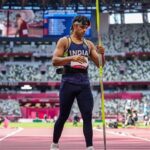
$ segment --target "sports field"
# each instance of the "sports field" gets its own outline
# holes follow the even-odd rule
[[[3,128],[2,124],[0,127],[0,150],[27,150],[25,149],[32,150],[49,150],[50,148],[50,144],[52,141],[53,127],[54,123],[10,123],[9,128]],[[106,128],[106,138],[107,150],[142,150],[149,150],[150,144],[150,137],[149,130],[150,126],[148,127],[141,127],[143,126],[137,127],[138,126],[134,127],[129,126],[131,127],[123,128],[119,127],[118,129],[114,129]],[[82,123],[79,123],[78,126],[73,126],[73,124],[71,123],[66,123],[65,126],[62,136],[60,140],[60,150],[83,150],[86,148],[82,131]],[[94,146],[96,150],[103,150],[103,131],[101,127],[100,123],[96,123],[92,126],[94,126],[94,133],[93,137],[94,141]]]

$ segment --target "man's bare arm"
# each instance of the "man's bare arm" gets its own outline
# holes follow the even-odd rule
[[[17,27],[15,35],[17,35],[18,34],[20,29],[21,29],[22,20],[18,20],[17,23]]]
[[[101,46],[97,46],[97,49],[91,41],[88,41],[90,49],[91,54],[90,55],[90,56],[92,60],[96,65],[98,68],[99,66],[99,65],[103,67],[105,63],[105,59],[104,54],[105,49]],[[99,61],[100,59],[100,63]]]

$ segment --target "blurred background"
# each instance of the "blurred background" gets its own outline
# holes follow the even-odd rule
[[[69,35],[72,19],[77,15],[86,15],[91,21],[91,25],[86,34],[86,38],[92,40],[96,46],[98,42],[97,36],[100,35],[104,46],[106,50],[106,63],[104,67],[104,72],[103,76],[105,95],[105,107],[106,119],[109,121],[115,120],[125,123],[129,115],[138,117],[138,122],[144,122],[145,116],[149,118],[150,116],[150,0],[100,0],[99,4],[100,8],[100,33],[97,33],[96,22],[96,11],[95,0],[78,0],[76,1],[70,0],[1,0],[0,5],[0,117],[6,117],[11,121],[19,121],[22,119],[38,120],[49,119],[56,119],[59,113],[59,90],[61,75],[56,74],[56,68],[52,66],[51,60],[53,52],[55,48],[57,40],[62,36]],[[98,69],[90,60],[89,73],[94,100],[93,119],[97,120],[101,120],[101,99]],[[19,13],[21,15],[22,19],[26,21],[28,28],[28,37],[16,37],[15,34],[17,27],[15,15]],[[80,116],[79,110],[75,99],[69,119],[70,121],[76,115]]]

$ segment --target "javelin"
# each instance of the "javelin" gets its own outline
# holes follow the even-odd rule
[[[99,57],[99,74],[100,80],[101,96],[101,112],[102,116],[103,130],[103,134],[104,146],[104,150],[106,150],[106,138],[105,123],[105,103],[104,94],[103,79],[103,68],[101,63],[100,62],[100,55]],[[96,0],[96,16],[97,28],[98,40],[98,44],[101,45],[102,45],[102,43],[100,35],[100,17],[99,4],[99,0]]]

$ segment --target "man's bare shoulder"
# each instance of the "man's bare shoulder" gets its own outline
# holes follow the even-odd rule
[[[86,41],[90,49],[93,49],[95,47],[94,44],[91,40],[87,40],[86,38]]]
[[[65,36],[61,38],[57,41],[59,42],[66,43],[68,42],[68,38]]]
[[[65,35],[64,37],[60,38],[57,43],[57,46],[60,46],[64,48],[65,50],[67,48],[68,44],[68,39]]]
[[[90,44],[94,45],[94,43],[90,40],[86,39],[87,43]]]

